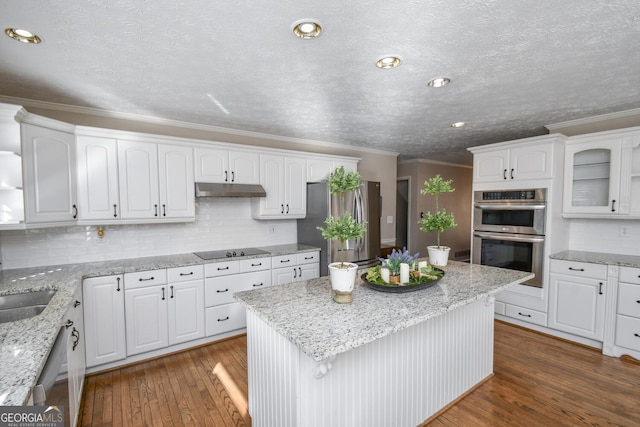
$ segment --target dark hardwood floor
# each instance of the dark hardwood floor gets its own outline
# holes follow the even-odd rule
[[[577,345],[500,322],[496,322],[494,371],[495,375],[437,417],[424,426],[611,426],[640,426],[640,363],[603,356],[599,351]],[[247,408],[246,337],[240,336],[231,339],[143,363],[87,377],[80,425],[85,426],[251,426]]]

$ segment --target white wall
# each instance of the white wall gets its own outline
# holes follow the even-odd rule
[[[97,226],[75,226],[25,230],[0,231],[0,252],[3,269],[9,269],[36,266],[65,264],[153,256],[194,252],[198,251],[297,243],[297,220],[282,220],[260,221],[252,219],[250,198],[198,198],[196,202],[196,222],[190,223],[106,226],[104,239],[97,236]],[[270,229],[275,226],[275,233]]]
[[[573,219],[570,223],[570,236],[569,249],[575,250],[640,256],[640,221],[636,220],[604,220],[582,219]],[[628,232],[626,237],[620,236],[620,227],[626,227]]]

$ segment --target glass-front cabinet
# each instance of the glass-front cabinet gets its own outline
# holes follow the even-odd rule
[[[567,144],[565,149],[564,194],[563,212],[566,217],[578,217],[631,215],[636,216],[640,215],[640,147],[640,132],[605,132],[572,138]]]

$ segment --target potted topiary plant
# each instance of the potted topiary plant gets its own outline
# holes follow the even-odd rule
[[[356,172],[345,173],[344,167],[339,167],[333,172],[328,180],[330,194],[338,196],[339,210],[340,215],[336,217],[332,216],[327,217],[325,221],[325,227],[317,227],[322,233],[323,238],[339,242],[341,258],[339,262],[333,262],[329,264],[329,274],[333,292],[333,300],[340,303],[349,303],[353,300],[351,293],[355,287],[357,264],[344,261],[344,253],[345,241],[361,238],[366,231],[366,223],[357,222],[350,213],[345,211],[345,202],[347,193],[356,191],[360,186],[360,174]]]
[[[436,231],[437,241],[437,246],[427,246],[429,261],[432,265],[443,266],[447,265],[450,247],[442,246],[440,242],[440,233],[446,230],[457,226],[452,212],[447,212],[444,208],[439,210],[439,195],[443,193],[448,193],[456,191],[451,185],[454,180],[444,180],[439,174],[424,182],[424,188],[420,190],[423,195],[428,194],[435,197],[435,211],[432,215],[431,211],[427,212],[425,217],[419,222],[421,230],[425,232]]]

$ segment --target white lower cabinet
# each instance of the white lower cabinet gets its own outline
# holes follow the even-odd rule
[[[272,283],[275,285],[303,281],[319,277],[319,252],[308,252],[276,256],[272,258]]]
[[[607,265],[557,260],[551,260],[550,265],[551,269],[549,295],[549,310],[548,327],[598,341],[603,341],[604,331],[605,287],[607,283]]]
[[[70,426],[74,427],[77,423],[78,416],[81,402],[86,368],[85,353],[85,340],[86,334],[84,328],[82,301],[82,287],[79,287],[74,297],[74,301],[69,309],[67,313],[66,331],[68,335],[67,338],[67,351],[66,355],[69,399],[69,412]]]
[[[127,355],[126,349],[124,283],[123,275],[116,275],[83,279],[84,324],[86,340],[85,344],[86,350],[86,366],[91,367],[125,359]]]
[[[640,268],[621,267],[620,272],[619,281],[616,322],[615,339],[615,345],[632,350],[636,352],[640,352]]]
[[[125,293],[127,352],[129,356],[163,348],[169,345],[204,337],[203,294],[203,286],[202,273],[185,276],[194,279],[181,282],[168,283],[166,270],[156,270],[142,273],[130,273],[125,275]],[[202,270],[202,266],[180,267],[180,271]],[[173,272],[168,274],[173,278]]]
[[[206,336],[211,336],[232,331],[246,327],[246,319],[245,308],[233,298],[233,293],[265,287],[271,285],[271,273],[272,259],[268,257],[255,258],[205,264],[205,306]]]

